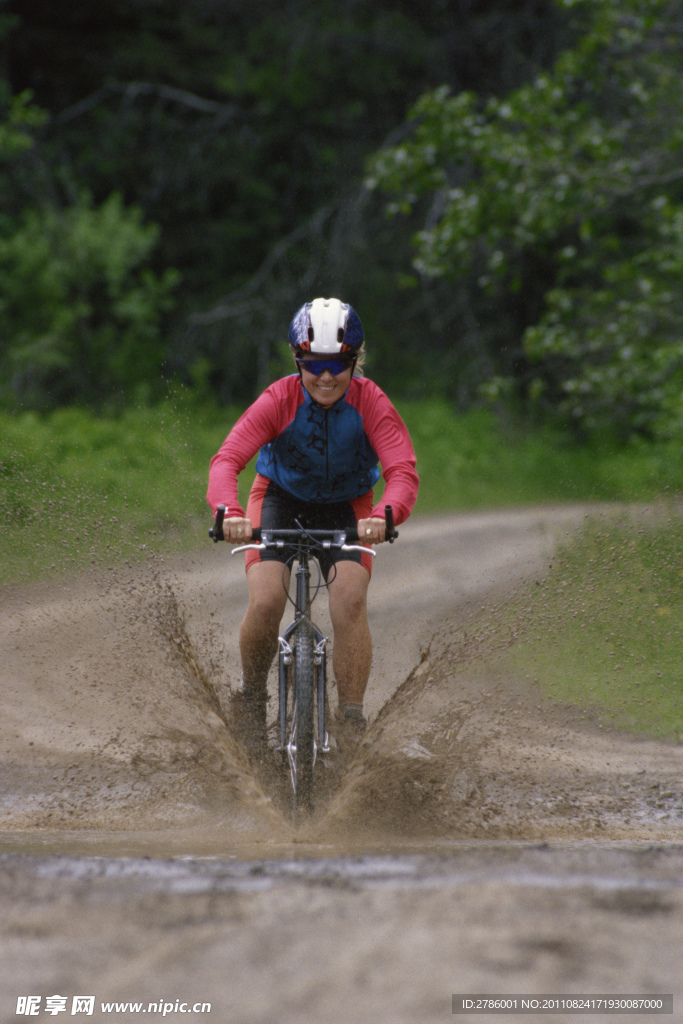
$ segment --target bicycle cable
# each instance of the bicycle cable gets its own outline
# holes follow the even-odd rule
[[[321,588],[328,589],[330,584],[337,575],[336,563],[331,563],[330,570],[334,569],[334,575],[331,580],[327,578],[323,583],[323,574],[321,565],[316,555],[310,554],[318,571],[318,578],[317,583],[313,586],[313,590],[311,598],[311,605],[316,599]],[[298,519],[295,519],[296,526],[301,530],[311,543],[315,545],[318,549],[324,550],[323,544],[316,538],[311,535],[302,525]]]
[[[323,580],[323,572],[317,557],[311,550],[309,555],[317,570],[318,576],[316,583],[311,585],[312,589],[310,600],[311,606],[316,599],[321,589],[327,589],[336,576],[336,564],[332,563],[329,569],[334,569],[334,575],[331,580]],[[287,569],[292,573],[294,563],[298,559],[296,550],[283,565],[282,583],[289,603],[296,607],[296,600],[292,598],[285,580],[285,574]],[[319,540],[309,533],[299,520],[294,520],[296,526],[306,538],[312,547],[323,550],[323,545]]]

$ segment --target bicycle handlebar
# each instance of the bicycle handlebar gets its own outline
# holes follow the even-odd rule
[[[361,540],[355,527],[333,530],[320,530],[316,529],[306,530],[293,529],[275,530],[268,529],[264,531],[270,541],[295,541],[307,536],[319,541],[333,541],[342,533],[347,541],[357,542]],[[223,524],[226,510],[225,505],[218,505],[214,525],[209,531],[209,536],[215,543],[224,540]],[[391,544],[399,535],[394,526],[392,505],[385,505],[385,539]],[[252,531],[251,541],[258,543],[262,541],[261,528],[256,526]]]

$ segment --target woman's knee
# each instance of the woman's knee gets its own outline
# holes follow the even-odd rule
[[[263,590],[258,590],[250,595],[247,612],[248,615],[260,618],[267,622],[275,621],[279,622],[283,615],[286,600],[282,594],[273,591]]]
[[[282,579],[282,566],[278,563],[269,563],[264,571],[263,564],[251,566],[248,573],[249,595],[249,602],[247,612],[248,616],[260,617],[269,621],[277,619],[278,624],[283,614],[287,598]]]
[[[330,588],[330,613],[333,625],[337,629],[347,624],[357,624],[367,620],[367,592],[368,580],[366,571],[360,567],[353,565],[359,570],[356,574],[348,572],[343,576],[338,577]]]

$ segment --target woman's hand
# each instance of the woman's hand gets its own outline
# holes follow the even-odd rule
[[[247,543],[251,540],[252,534],[252,525],[250,519],[236,517],[224,518],[223,528],[224,538],[226,542],[233,544],[238,544]]]
[[[359,520],[357,528],[360,542],[371,544],[378,544],[384,542],[386,538],[386,524],[383,518],[376,517]]]

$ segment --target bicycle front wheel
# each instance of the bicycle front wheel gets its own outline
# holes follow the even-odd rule
[[[294,721],[295,733],[295,748],[293,755],[292,773],[294,786],[294,809],[310,810],[312,802],[313,774],[313,767],[315,755],[315,669],[314,662],[315,638],[310,622],[302,620],[296,631],[294,647],[293,670]]]

